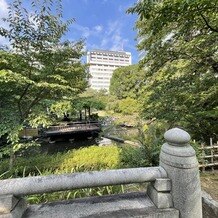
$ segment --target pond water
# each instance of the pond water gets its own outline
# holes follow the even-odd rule
[[[58,141],[54,143],[44,142],[41,143],[41,152],[45,153],[54,154],[52,153],[64,152],[72,149],[76,149],[93,145],[96,145],[96,143],[94,139],[90,139],[92,140],[84,140],[68,141]]]
[[[96,138],[87,138],[83,139],[83,138],[72,140],[63,140],[50,143],[49,140],[44,140],[40,142],[41,145],[39,149],[42,153],[52,154],[60,152],[65,152],[72,149],[76,149],[90,146],[94,145],[103,146],[107,146],[112,144],[123,145],[122,143],[117,142],[100,136]],[[115,137],[120,138],[127,140],[129,140],[133,139],[133,141],[135,141],[137,130],[135,129],[128,129],[121,127],[116,128],[105,133]]]
[[[92,146],[93,145],[103,146],[107,146],[112,144],[123,145],[123,144],[107,138],[101,136],[107,136],[105,135],[111,136],[116,138],[120,138],[126,140],[131,140],[135,141],[136,138],[137,140],[137,129],[135,128],[128,128],[121,126],[117,126],[113,124],[113,120],[108,118],[108,119],[104,120],[102,127],[102,131],[97,138],[93,137],[83,137],[81,134],[80,138],[72,139],[67,138],[65,139],[63,138],[55,140],[57,141],[52,141],[47,138],[39,138],[37,142],[42,146],[38,147],[37,147],[24,152],[27,156],[33,152],[39,153],[54,154],[60,152],[65,152],[69,150],[75,149]]]
[[[95,145],[104,146],[114,143],[110,140],[105,138],[100,137],[98,138],[82,139],[62,141],[58,141],[54,143],[49,143],[48,141],[44,141],[39,144],[41,144],[40,149],[42,153],[47,153],[52,154],[60,152],[65,152],[72,149],[76,149],[90,146]]]

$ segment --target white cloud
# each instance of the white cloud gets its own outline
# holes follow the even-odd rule
[[[110,41],[108,37],[104,37],[101,42],[100,46],[103,48],[107,47],[107,46]]]
[[[92,28],[86,27],[88,26],[84,26],[77,24],[75,24],[71,27],[77,30],[82,34],[80,35],[84,38],[87,38],[91,36],[96,36],[103,31],[103,26],[101,25],[97,25]]]
[[[85,38],[83,37],[87,38],[90,34],[90,28],[85,26],[80,25],[76,23],[73,23],[75,24],[71,27],[74,29],[80,32],[82,37]]]
[[[5,0],[0,0],[0,18],[3,18],[7,16],[8,10],[8,6],[9,6]]]
[[[101,31],[102,33],[103,27],[104,26],[99,25],[98,25],[93,28],[96,32],[100,33]]]
[[[9,6],[7,2],[4,0],[0,0],[0,27],[6,28],[8,27],[7,23],[3,22],[2,19],[2,18],[6,18],[8,13],[8,6]],[[1,37],[0,35],[0,45],[8,45],[9,42],[8,41],[5,37]]]
[[[123,24],[120,20],[116,20],[112,22],[108,22],[106,30],[103,36],[103,33],[102,35],[102,39],[100,45],[102,49],[107,49],[117,51],[123,50],[126,45],[128,44],[129,40],[125,38],[122,37],[122,32]]]
[[[110,50],[119,51],[124,50],[124,49],[128,43],[129,41],[128,39],[124,39],[119,35],[114,35],[113,40],[114,38],[112,46],[110,49]]]

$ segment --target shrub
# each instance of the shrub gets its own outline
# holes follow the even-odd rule
[[[120,167],[123,168],[143,167],[149,166],[149,162],[146,159],[143,148],[141,146],[140,148],[136,147],[129,146],[125,146],[124,148],[123,146],[120,156]]]
[[[138,167],[157,166],[159,163],[159,155],[161,147],[164,141],[163,136],[168,126],[164,123],[154,122],[153,124],[147,125],[138,124],[138,132],[139,130],[138,140],[141,145],[140,147],[124,147],[121,152],[120,156],[121,162],[120,160],[121,167]]]
[[[149,162],[149,166],[155,166],[159,165],[159,156],[161,147],[164,142],[164,134],[168,128],[168,125],[165,123],[156,121],[148,125],[140,126],[140,123],[138,127],[139,131],[139,141],[142,147],[142,153],[144,153],[144,158]]]
[[[26,198],[29,204],[36,204],[54,201],[66,200],[70,199],[86,197],[97,196],[107,195],[111,194],[115,194],[124,193],[124,186],[122,185],[117,185],[115,186],[108,186],[92,188],[85,188],[72,190],[66,191],[49,193],[39,194],[29,196]]]
[[[120,112],[124,114],[131,114],[139,112],[139,108],[140,108],[138,101],[134,99],[128,97],[119,101],[119,112]]]
[[[54,155],[41,154],[33,156],[29,156],[28,158],[18,157],[15,159],[13,168],[8,172],[9,159],[2,160],[0,163],[0,175],[2,175],[0,178],[19,177],[23,177],[31,175],[39,175],[43,174],[47,172],[46,174],[50,174],[54,173],[56,174],[91,170],[110,169],[117,168],[119,164],[119,155],[120,149],[115,146],[108,146],[104,147],[94,146],[90,146],[92,147],[83,148],[76,150],[71,150],[66,153],[58,153]]]
[[[79,149],[74,152],[69,154],[65,159],[60,166],[61,171],[67,172],[71,172],[75,167],[78,167],[78,170],[81,171],[107,169],[111,169],[116,168],[119,164],[119,149],[115,146],[105,146],[103,147],[95,146]]]
[[[83,148],[76,150],[72,150],[67,152],[63,154],[59,153],[55,155],[50,155],[42,154],[26,158],[22,157],[18,157],[15,161],[14,166],[11,171],[7,171],[9,159],[2,160],[0,163],[0,179],[5,179],[15,177],[23,177],[41,175],[60,174],[62,173],[77,172],[93,170],[97,170],[110,169],[117,168],[119,164],[119,157],[120,149],[115,146],[104,146],[106,147],[90,146],[92,147]],[[63,192],[46,193],[38,195],[33,195],[25,197],[29,203],[40,203],[58,200],[69,199],[81,197],[95,196],[97,195],[99,196],[107,194],[116,194],[125,192],[122,185],[116,186],[109,186],[93,188],[87,188],[76,190],[63,191]]]
[[[50,155],[42,154],[33,156],[25,157],[27,158],[22,157],[18,157],[14,160],[14,164],[11,170],[9,171],[8,171],[9,159],[5,159],[0,162],[0,174],[4,174],[4,176],[2,176],[2,178],[15,177],[23,177],[31,175],[39,175],[41,171],[42,172],[47,170],[51,170],[51,174],[55,172],[59,167],[60,162],[64,159],[64,155],[59,153],[55,155]],[[3,172],[7,172],[5,175]]]

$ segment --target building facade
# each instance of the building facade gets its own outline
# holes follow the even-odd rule
[[[116,68],[124,66],[128,66],[132,64],[131,56],[130,52],[119,51],[115,51],[99,50],[95,50],[89,51],[87,54],[87,62],[89,65],[89,72],[91,77],[89,80],[90,87],[97,90],[104,89],[109,90],[110,82],[113,72]]]

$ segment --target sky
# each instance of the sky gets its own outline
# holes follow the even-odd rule
[[[132,53],[132,62],[137,64],[138,60],[138,53],[136,47],[136,40],[137,33],[134,27],[136,19],[137,19],[135,15],[127,14],[126,10],[131,6],[138,0],[62,0],[63,6],[63,18],[66,20],[72,18],[76,20],[70,27],[65,37],[66,39],[74,41],[74,40],[83,39],[85,40],[85,49],[88,51],[92,49],[102,49],[107,50],[120,51],[124,50]],[[7,9],[8,5],[11,0],[0,0],[0,18],[7,16]],[[6,39],[0,38],[0,44],[6,43]],[[24,0],[24,2],[29,2],[28,0]],[[4,25],[1,20],[1,26]]]

